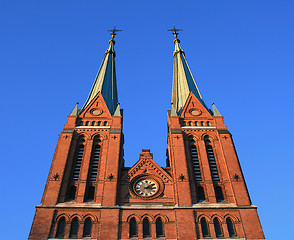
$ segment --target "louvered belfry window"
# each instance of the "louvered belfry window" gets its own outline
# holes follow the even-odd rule
[[[81,165],[83,157],[84,149],[84,143],[85,141],[84,136],[81,136],[78,141],[77,150],[74,166],[72,178],[73,181],[78,181]]]
[[[190,146],[191,156],[193,168],[194,178],[196,182],[201,182],[202,180],[200,167],[198,155],[196,146],[194,145],[195,143],[193,139],[190,139]]]
[[[220,180],[218,171],[216,162],[215,157],[212,146],[211,147],[211,142],[208,137],[207,135],[204,140],[205,142],[206,150],[209,163],[212,179],[215,182],[219,182]]]
[[[98,135],[94,139],[92,154],[91,164],[89,178],[90,182],[94,182],[96,181],[98,168],[100,155],[100,147],[99,143],[101,142]]]

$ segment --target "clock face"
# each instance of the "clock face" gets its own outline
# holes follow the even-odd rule
[[[138,195],[146,197],[148,197],[152,196],[158,192],[158,186],[156,182],[152,180],[146,179],[142,179],[144,180],[139,180],[139,181],[135,183],[135,191]]]

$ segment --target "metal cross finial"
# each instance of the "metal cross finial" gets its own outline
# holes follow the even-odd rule
[[[107,30],[110,32],[111,32],[112,41],[115,37],[116,33],[116,32],[121,31],[123,30],[120,30],[116,29],[116,24],[112,30]]]
[[[172,31],[174,35],[175,39],[177,39],[178,33],[179,35],[178,31],[184,31],[181,29],[176,29],[175,24],[173,28],[173,29],[168,30],[168,31]]]

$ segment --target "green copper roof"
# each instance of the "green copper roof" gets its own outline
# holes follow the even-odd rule
[[[197,86],[190,69],[186,60],[184,51],[180,48],[180,40],[176,38],[174,41],[175,45],[174,58],[174,66],[173,79],[173,83],[172,102],[177,114],[180,114],[185,104],[190,92],[192,92],[202,104],[206,109],[207,107],[202,98]]]
[[[95,81],[93,85],[87,100],[83,107],[84,110],[92,100],[98,93],[100,91],[104,99],[111,114],[112,115],[113,115],[117,107],[118,102],[117,85],[116,80],[115,61],[115,57],[114,46],[115,42],[112,38],[109,42],[109,47],[105,53],[104,59],[96,77]]]
[[[213,109],[213,116],[221,116],[221,115],[216,107],[214,103],[212,103]]]

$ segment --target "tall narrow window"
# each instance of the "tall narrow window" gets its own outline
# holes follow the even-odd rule
[[[227,226],[230,238],[231,237],[235,237],[236,235],[233,223],[231,219],[229,218],[227,218],[226,221]]]
[[[220,186],[216,186],[215,189],[215,193],[217,202],[219,202],[224,201],[224,197],[222,189]]]
[[[218,219],[216,218],[214,218],[213,223],[214,223],[215,233],[217,238],[220,237],[224,236],[223,235],[220,223]]]
[[[163,226],[163,222],[162,222],[161,218],[157,218],[156,221],[156,237],[160,237],[164,236]]]
[[[81,165],[84,151],[84,145],[85,139],[84,141],[84,136],[81,136],[78,141],[77,151],[75,159],[73,172],[72,179],[74,181],[78,181],[80,170]]]
[[[78,230],[79,223],[78,218],[75,217],[72,221],[71,224],[70,233],[69,238],[77,238]]]
[[[144,218],[143,223],[143,237],[149,237],[150,235],[150,224],[148,218]]]
[[[195,147],[194,142],[192,139],[190,147],[192,163],[193,166],[194,178],[196,182],[201,182],[202,180],[200,167],[198,155],[196,145]]]
[[[210,141],[208,136],[207,135],[204,139],[206,147],[207,155],[209,163],[212,179],[212,180],[216,182],[220,181],[219,176],[219,175],[218,171],[214,154],[213,149],[211,145],[211,141]]]
[[[85,221],[84,226],[83,237],[91,237],[91,233],[92,223],[90,218],[87,218]]]
[[[63,217],[59,219],[56,233],[56,238],[64,238],[65,222],[66,224],[65,219],[64,217]]]
[[[92,121],[91,125],[94,126],[95,125],[95,121]]]
[[[91,182],[95,182],[97,177],[98,166],[99,162],[100,154],[100,147],[99,143],[101,142],[99,136],[97,136],[94,138],[93,145],[91,161],[89,181]]]
[[[199,203],[200,202],[207,200],[205,198],[205,194],[204,190],[202,186],[198,186],[196,191],[197,195],[197,199]]]
[[[71,186],[69,189],[67,197],[67,201],[70,201],[75,200],[76,190],[76,186]]]
[[[107,121],[104,121],[104,126],[107,126]]]
[[[86,201],[93,201],[94,199],[95,191],[95,187],[93,186],[89,186],[87,190],[87,194]]]
[[[137,235],[137,223],[135,218],[133,218],[135,217],[131,218],[130,222],[130,226],[129,233],[130,238],[132,237],[136,237]]]
[[[206,218],[202,218],[200,222],[201,226],[201,227],[203,238],[211,236],[209,234],[209,232],[207,222],[205,219]]]

